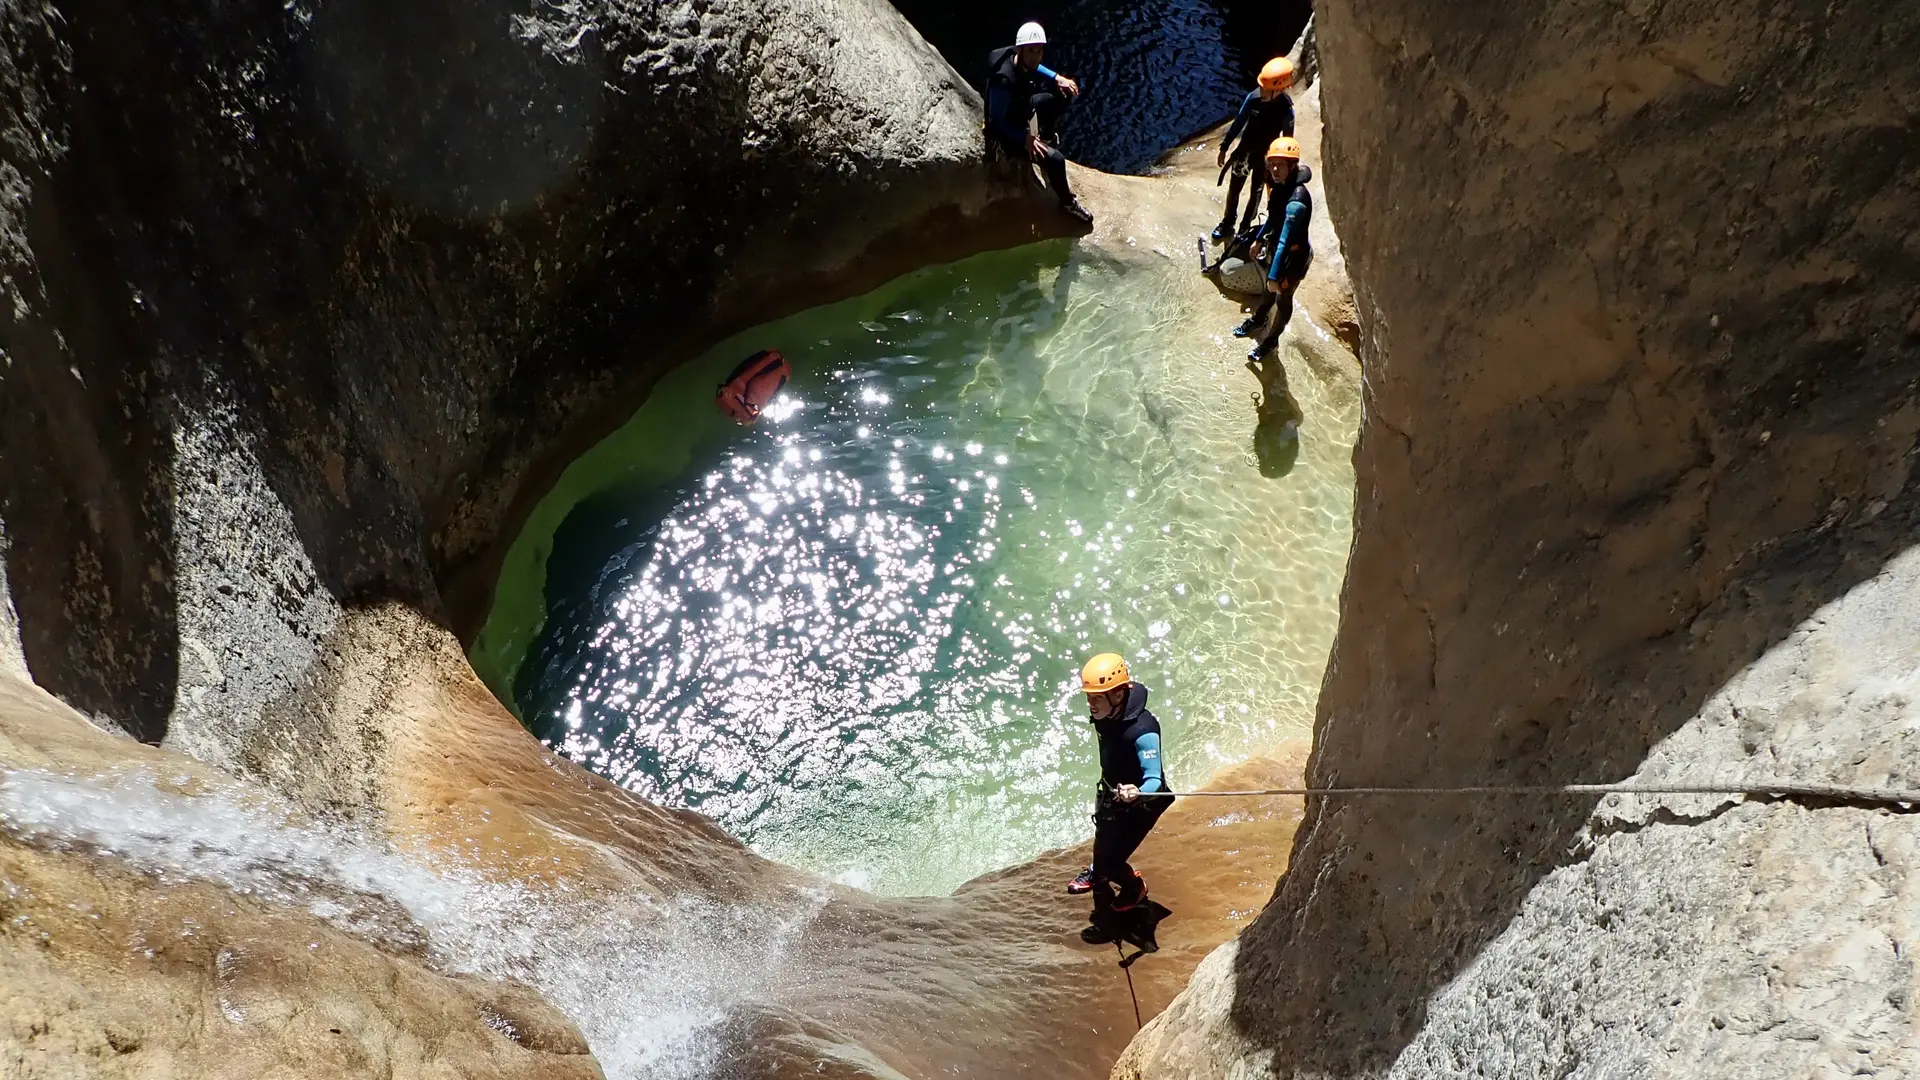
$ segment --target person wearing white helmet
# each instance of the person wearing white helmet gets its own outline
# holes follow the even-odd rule
[[[1057,149],[1059,118],[1080,89],[1075,81],[1042,65],[1046,44],[1045,30],[1035,21],[1020,26],[1014,45],[990,53],[987,110],[988,134],[1013,156],[1039,164],[1064,211],[1088,225],[1093,218],[1072,193],[1068,184],[1064,155]],[[1029,133],[1029,121],[1038,120],[1039,136]]]

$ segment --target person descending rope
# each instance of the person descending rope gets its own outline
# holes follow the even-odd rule
[[[1283,56],[1267,62],[1258,76],[1258,88],[1246,95],[1219,149],[1217,164],[1225,170],[1231,157],[1232,173],[1223,218],[1211,235],[1214,242],[1224,241],[1235,234],[1233,223],[1241,192],[1250,176],[1256,176],[1238,231],[1246,232],[1258,218],[1265,184],[1261,156],[1275,138],[1294,135],[1296,122],[1294,105],[1286,90],[1291,86],[1295,72],[1293,62]]]
[[[1038,22],[1027,22],[1017,29],[1016,44],[990,53],[987,104],[987,134],[1011,157],[1039,165],[1063,211],[1088,226],[1094,219],[1073,194],[1067,179],[1066,159],[1058,148],[1058,123],[1067,106],[1080,93],[1076,81],[1054,72],[1041,63],[1047,43],[1045,31]],[[1039,135],[1033,135],[1028,129],[1029,121],[1037,121]]]
[[[1083,939],[1091,943],[1106,943],[1118,939],[1113,917],[1134,910],[1148,900],[1145,878],[1128,863],[1130,858],[1174,799],[1163,769],[1160,725],[1147,707],[1148,687],[1132,679],[1122,656],[1105,652],[1090,659],[1082,670],[1082,683],[1098,742],[1101,776],[1096,789],[1095,833],[1093,863],[1086,873],[1083,891],[1092,893],[1093,909]],[[1158,797],[1142,800],[1143,793],[1158,793]]]
[[[1301,146],[1293,137],[1276,138],[1267,151],[1266,162],[1270,190],[1268,218],[1261,234],[1271,253],[1267,284],[1268,294],[1253,314],[1234,331],[1236,337],[1255,337],[1257,343],[1249,355],[1250,363],[1259,363],[1269,354],[1291,318],[1293,296],[1313,259],[1308,233],[1312,214],[1312,196],[1307,186],[1313,175],[1310,168],[1300,163]],[[1268,318],[1277,306],[1281,309],[1277,317]]]

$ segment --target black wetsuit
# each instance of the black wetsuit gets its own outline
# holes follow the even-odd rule
[[[1221,145],[1221,152],[1230,152],[1232,175],[1222,224],[1231,226],[1240,196],[1249,175],[1264,169],[1264,154],[1276,138],[1295,134],[1295,110],[1289,94],[1281,93],[1271,100],[1262,99],[1257,89],[1246,96]],[[1253,186],[1239,229],[1243,233],[1258,218],[1263,190],[1266,186],[1263,175]]]
[[[1114,790],[1126,783],[1155,790],[1143,761],[1142,736],[1153,735],[1148,743],[1157,749],[1160,728],[1156,718],[1146,707],[1148,689],[1138,682],[1131,684],[1121,716],[1093,722],[1098,738],[1102,774],[1097,793],[1092,875],[1093,897],[1096,912],[1114,906],[1113,886],[1119,886],[1123,898],[1139,890],[1128,860],[1173,801],[1171,797],[1142,798],[1129,805],[1114,798]],[[1161,768],[1157,790],[1172,790]]]
[[[1265,324],[1276,305],[1284,301],[1282,312],[1258,337],[1257,352],[1269,349],[1291,319],[1293,295],[1313,259],[1308,235],[1312,214],[1312,196],[1307,186],[1313,175],[1309,166],[1298,165],[1289,179],[1282,183],[1269,183],[1269,215],[1261,234],[1271,246],[1268,280],[1279,285],[1278,292],[1270,289],[1250,320],[1254,324]]]
[[[1041,139],[1048,144],[1057,142],[1057,125],[1070,100],[1044,65],[1031,71],[1019,67],[1016,47],[1007,47],[990,53],[987,104],[987,133],[1008,153],[1020,161],[1034,160],[1028,146],[1029,121],[1037,119]],[[1064,155],[1050,144],[1044,155],[1035,162],[1042,167],[1051,190],[1064,205],[1074,199],[1068,184]]]

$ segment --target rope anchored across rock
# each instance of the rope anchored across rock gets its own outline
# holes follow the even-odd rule
[[[1484,796],[1717,795],[1780,799],[1809,799],[1845,803],[1896,806],[1920,806],[1920,789],[1890,789],[1801,782],[1750,782],[1731,784],[1640,784],[1623,782],[1608,784],[1409,786],[1311,787],[1181,792],[1177,797],[1344,796],[1424,796],[1429,797]],[[1137,799],[1175,797],[1175,792],[1138,792]]]

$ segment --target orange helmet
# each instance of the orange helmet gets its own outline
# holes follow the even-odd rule
[[[1083,691],[1089,695],[1103,693],[1130,684],[1130,674],[1123,657],[1115,653],[1102,653],[1091,658],[1083,667],[1082,674]]]
[[[1261,88],[1272,90],[1284,90],[1291,86],[1295,73],[1294,63],[1286,57],[1276,57],[1264,65],[1258,77],[1258,83]]]
[[[1289,136],[1283,136],[1274,140],[1266,151],[1265,160],[1271,162],[1278,160],[1285,160],[1298,161],[1301,156],[1301,146],[1297,139]]]

